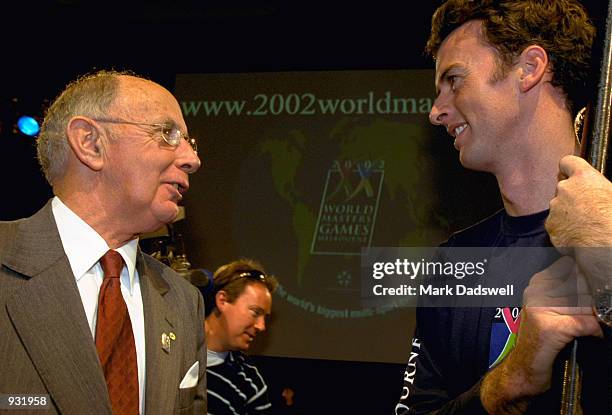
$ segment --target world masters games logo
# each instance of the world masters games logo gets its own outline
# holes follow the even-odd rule
[[[311,254],[328,255],[361,255],[361,247],[369,247],[373,236],[384,177],[384,160],[335,160],[327,174],[311,248]]]

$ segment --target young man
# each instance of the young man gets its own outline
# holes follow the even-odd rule
[[[578,151],[573,122],[578,105],[584,101],[581,91],[586,82],[594,29],[581,5],[572,0],[512,0],[492,1],[449,0],[438,9],[432,18],[432,32],[426,49],[435,57],[437,98],[430,114],[430,121],[445,128],[451,136],[463,167],[492,173],[497,179],[504,209],[470,228],[453,235],[443,246],[449,247],[543,247],[552,245],[544,227],[550,201],[555,196],[560,158]],[[528,410],[538,413],[559,413],[550,390],[554,360],[565,345],[578,336],[600,335],[600,329],[590,309],[576,309],[577,315],[565,315],[566,309],[526,307],[522,310],[518,343],[507,357],[518,330],[517,308],[418,308],[417,327],[400,402],[396,406],[395,414],[448,413],[522,413]],[[520,293],[533,274],[548,266],[550,262],[527,259],[521,263],[506,264],[517,276],[515,290]],[[500,326],[509,330],[506,343],[499,342]],[[533,289],[531,299],[539,298]],[[538,280],[548,276],[549,269]]]
[[[137,414],[202,413],[205,409],[205,345],[202,324],[204,305],[198,291],[169,268],[141,252],[138,247],[139,234],[157,229],[175,218],[182,195],[188,188],[188,176],[200,168],[200,162],[189,136],[179,105],[171,93],[156,83],[130,74],[102,71],[81,78],[69,85],[48,109],[37,143],[39,160],[56,196],[32,217],[13,222],[0,223],[0,341],[1,393],[13,396],[26,394],[52,414]]]
[[[255,337],[266,329],[265,318],[271,314],[272,295],[278,284],[274,277],[266,274],[262,266],[254,260],[241,259],[222,266],[213,274],[213,288],[203,290],[207,303],[207,313],[205,327],[208,343],[208,364],[207,368],[208,408],[210,414],[271,414],[271,406],[265,381],[257,369],[243,352],[247,351]]]

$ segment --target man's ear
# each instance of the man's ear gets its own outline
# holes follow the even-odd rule
[[[215,295],[215,302],[216,306],[219,311],[223,311],[223,310],[229,303],[229,299],[226,292],[223,290],[219,290]]]
[[[99,125],[89,118],[81,116],[76,116],[69,121],[66,129],[66,133],[69,144],[73,152],[82,164],[97,172],[102,169],[104,161],[103,152],[104,154],[104,145],[101,132]]]
[[[546,51],[540,45],[531,45],[524,49],[519,58],[519,63],[521,72],[520,83],[520,88],[521,92],[526,92],[542,82],[550,80],[549,61]]]

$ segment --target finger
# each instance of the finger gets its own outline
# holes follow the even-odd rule
[[[591,288],[589,285],[587,278],[583,272],[578,268],[576,277],[577,291],[578,294],[591,294]]]
[[[603,338],[603,332],[601,326],[598,321],[593,315],[589,316],[585,315],[579,315],[577,316],[573,316],[573,321],[574,337],[580,337],[593,336]]]
[[[535,274],[531,279],[528,286],[523,293],[523,301],[525,305],[545,305],[549,304],[551,294],[553,294],[554,289],[563,284],[569,279],[571,275],[575,274],[575,262],[573,258],[568,256],[563,256],[556,261],[551,265],[545,269]],[[574,293],[575,291],[575,281],[574,283]]]
[[[541,279],[552,279],[556,280],[562,278],[564,278],[573,273],[574,273],[576,264],[574,258],[570,256],[562,256],[549,266],[543,270],[535,274],[534,278]]]
[[[559,171],[557,175],[557,181],[560,182],[560,181],[568,179],[568,176],[565,174],[560,170]],[[557,192],[557,190],[555,194],[556,196]]]
[[[590,297],[587,297],[581,301],[588,304],[581,306],[572,304],[570,305],[562,305],[550,307],[550,310],[556,312],[561,315],[580,316],[586,316],[593,317],[593,310],[591,306],[591,301]],[[577,302],[582,300],[578,300]]]
[[[569,155],[562,158],[559,163],[559,169],[560,175],[564,175],[566,177],[570,177],[580,171],[591,169],[593,169],[586,160],[576,156]]]

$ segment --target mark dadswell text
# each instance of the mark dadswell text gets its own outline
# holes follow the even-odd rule
[[[373,293],[377,296],[413,296],[417,295],[440,296],[514,296],[514,287],[511,283],[503,287],[483,287],[482,285],[468,286],[460,284],[440,286],[421,284],[416,287],[412,285],[403,284],[398,287],[384,287],[379,284],[373,286]]]

